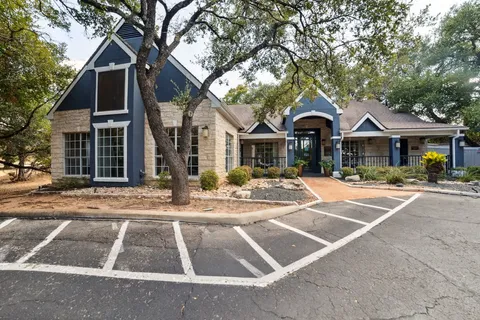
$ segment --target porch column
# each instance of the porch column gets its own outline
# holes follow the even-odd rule
[[[292,137],[287,137],[287,148],[286,152],[287,156],[287,166],[290,167],[294,166],[295,157],[294,150],[294,138]]]
[[[391,136],[389,139],[389,154],[390,166],[399,166],[400,164],[400,136]]]
[[[341,177],[340,173],[341,167],[341,152],[342,148],[341,144],[342,144],[340,136],[333,136],[331,137],[332,149],[332,158],[334,162],[333,175],[335,177]]]
[[[464,166],[464,146],[465,144],[464,139],[464,135],[456,135],[450,137],[450,144],[449,142],[450,150],[450,164],[449,164],[451,168],[462,167]]]

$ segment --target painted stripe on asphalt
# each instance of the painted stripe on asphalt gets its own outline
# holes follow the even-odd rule
[[[392,196],[388,196],[386,197],[394,200],[397,200],[403,202],[408,201],[400,198],[397,198]]]
[[[15,220],[17,219],[15,218],[11,219],[5,221],[0,224],[0,229],[1,229],[7,226]]]
[[[300,177],[297,177],[310,192],[319,200],[323,201],[323,200],[318,194],[314,192],[312,188],[305,183]]]
[[[305,208],[308,210],[318,213],[333,217],[349,221],[364,225],[368,225],[368,223],[366,222],[351,218],[338,215],[330,213],[325,212],[318,210],[310,208]]]
[[[27,254],[17,260],[17,263],[24,263],[28,260],[44,247],[47,245],[62,231],[71,221],[65,221],[52,232],[39,244],[34,248]]]
[[[261,257],[275,270],[279,270],[283,267],[272,257],[262,248],[247,234],[239,226],[233,227]]]
[[[227,253],[229,255],[236,260],[250,272],[258,278],[265,276],[265,274],[250,263],[246,260],[237,256],[233,251],[226,249],[225,250]]]
[[[188,250],[185,243],[182,235],[180,226],[179,221],[172,222],[174,231],[175,237],[175,238],[179,252],[182,264],[185,275],[189,276],[190,277],[195,275],[194,269],[190,259],[189,256]]]
[[[379,224],[386,220],[400,210],[404,208],[419,197],[421,194],[417,193],[409,199],[372,222],[347,236],[337,241],[330,246],[326,247],[284,267],[282,270],[273,272],[262,278],[265,286],[279,280],[292,273],[314,262],[332,252],[340,248],[363,235]]]
[[[392,210],[393,209],[382,207],[376,206],[362,203],[349,200],[345,200],[345,202],[361,206],[363,206],[378,209],[388,211]]]
[[[117,238],[114,243],[107,259],[103,267],[103,270],[107,270],[108,271],[113,269],[115,263],[119,253],[123,245],[123,241],[129,222],[130,221],[125,221],[122,225],[118,234]]]
[[[325,240],[315,236],[311,234],[301,230],[288,225],[278,221],[272,219],[268,221],[279,226],[297,233],[302,235],[326,246],[333,244]]]

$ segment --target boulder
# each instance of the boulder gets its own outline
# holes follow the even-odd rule
[[[404,187],[404,184],[400,183],[398,183],[397,182],[396,187]]]
[[[413,184],[415,184],[419,182],[419,180],[415,179],[406,179],[406,181],[405,179],[406,183]]]
[[[351,175],[353,176],[348,176],[344,179],[347,181],[354,181],[356,182],[361,180],[359,175]]]
[[[251,195],[251,191],[245,190],[239,190],[234,193],[233,196],[238,199],[250,199]]]

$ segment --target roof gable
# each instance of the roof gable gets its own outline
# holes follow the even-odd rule
[[[385,127],[374,117],[369,113],[367,113],[353,126],[352,131],[381,131],[385,130]]]
[[[97,59],[94,62],[94,67],[96,68],[100,67],[107,66],[111,63],[120,64],[131,63],[131,56],[114,41],[111,41]]]

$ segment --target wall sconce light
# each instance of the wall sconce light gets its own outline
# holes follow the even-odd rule
[[[340,149],[340,142],[336,142],[335,145],[335,147],[337,150]]]
[[[288,144],[288,150],[291,150],[289,151],[293,150],[293,143],[289,143],[291,144]]]
[[[202,135],[204,138],[208,138],[209,136],[209,130],[208,126],[204,126],[202,129]]]
[[[459,142],[459,146],[461,147],[465,147],[465,142],[466,141],[462,140],[460,141]]]
[[[321,142],[321,143],[324,147],[326,143],[326,139],[322,139]]]
[[[395,148],[399,149],[401,146],[400,145],[400,141],[396,141],[395,144]]]

